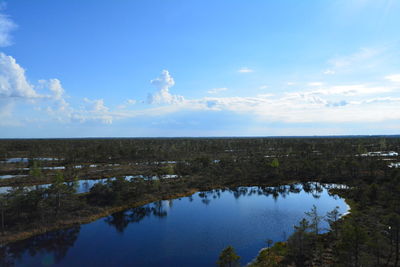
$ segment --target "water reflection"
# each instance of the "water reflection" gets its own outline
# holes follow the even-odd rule
[[[144,206],[133,208],[119,212],[114,213],[106,218],[105,221],[108,225],[113,226],[119,233],[123,233],[127,226],[131,223],[137,223],[141,221],[145,218],[150,216],[154,216],[159,218],[163,218],[168,215],[167,210],[173,206],[173,200],[168,200],[166,201],[158,201]]]
[[[44,265],[49,265],[56,264],[62,261],[69,249],[73,246],[79,235],[80,231],[80,226],[74,226],[76,227],[49,232],[21,241],[10,244],[6,246],[0,247],[0,266],[13,266],[25,256],[28,255],[31,257],[38,255],[47,255],[41,258],[41,263]]]
[[[111,178],[93,179],[79,180],[75,182],[77,185],[76,193],[88,193],[93,186],[97,183],[101,183],[104,184],[108,182],[115,180],[120,177],[109,177]],[[119,176],[127,181],[131,181],[137,179],[142,179],[145,181],[152,181],[160,179],[174,179],[179,177],[176,175],[164,175],[160,177],[156,176],[129,175],[127,176]],[[37,188],[49,188],[52,184],[40,184],[42,185],[30,186],[23,186],[23,188],[29,191],[34,190]],[[11,186],[2,186],[0,189],[0,194],[5,193],[15,187]],[[0,176],[0,178],[16,178],[18,176],[12,177],[9,175]],[[18,175],[19,177],[23,177],[28,175]],[[73,182],[66,182],[66,184],[70,184]]]
[[[348,189],[349,187],[345,185],[335,184],[325,184],[317,182],[308,182],[306,183],[299,183],[287,185],[282,185],[274,187],[266,187],[268,186],[261,187],[257,186],[253,187],[239,187],[223,189],[216,189],[208,191],[201,192],[197,195],[203,200],[203,203],[208,205],[212,199],[220,198],[221,194],[226,191],[231,192],[236,199],[244,196],[263,195],[267,197],[272,196],[276,202],[280,197],[284,199],[291,194],[297,194],[303,191],[308,194],[311,194],[313,198],[317,199],[320,198],[324,191],[325,188],[331,196],[330,189]]]
[[[276,202],[280,198],[284,199],[291,194],[297,194],[303,191],[318,200],[326,189],[346,189],[349,187],[342,185],[323,184],[316,182],[311,183],[304,183],[276,186],[278,187],[243,187],[216,189],[200,192],[196,195],[200,198],[202,204],[209,205],[212,201],[220,198],[223,192],[231,192],[235,199],[239,199],[242,197],[247,197],[255,195],[268,197],[272,196]],[[106,218],[105,222],[116,229],[118,232],[123,233],[126,227],[131,223],[137,223],[147,217],[154,216],[154,217],[163,218],[168,215],[168,210],[173,207],[173,200],[163,200],[142,206],[115,213]],[[187,198],[191,202],[194,200],[192,195]]]
[[[136,251],[135,257],[125,258],[117,255],[120,265],[159,265],[168,258],[170,266],[206,266],[214,263],[219,251],[229,243],[235,246],[243,259],[251,259],[264,244],[265,238],[270,238],[275,241],[286,240],[292,231],[292,227],[309,209],[312,203],[320,203],[321,215],[339,205],[344,213],[346,207],[343,201],[334,201],[328,196],[327,189],[347,189],[344,185],[323,184],[312,182],[310,183],[284,185],[273,187],[241,187],[217,189],[202,192],[177,200],[164,200],[114,213],[107,217],[83,226],[84,231],[77,227],[51,232],[5,246],[0,248],[0,266],[23,265],[42,266],[48,263],[58,265],[69,266],[77,263],[82,265],[96,263],[105,265],[106,255],[100,255],[86,247],[94,242],[105,251],[113,252]],[[153,250],[160,251],[159,255],[154,256]],[[107,242],[102,239],[102,235],[107,236]],[[168,242],[168,250],[162,245]],[[84,260],[91,257],[91,263]],[[199,255],[193,255],[197,251],[201,251]],[[193,247],[187,247],[189,241]],[[191,257],[184,257],[185,252]],[[115,237],[115,231],[120,238]],[[131,243],[132,237],[136,241]],[[69,254],[70,249],[75,252]]]

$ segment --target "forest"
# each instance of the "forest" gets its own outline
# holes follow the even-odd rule
[[[314,182],[342,184],[347,187],[331,189],[330,193],[344,197],[351,208],[350,213],[343,217],[335,210],[321,215],[315,207],[306,213],[286,242],[276,242],[266,241],[265,247],[253,261],[250,266],[398,266],[400,258],[400,172],[399,165],[400,138],[395,136],[361,136],[357,137],[227,138],[137,138],[91,139],[0,139],[0,188],[6,188],[0,195],[0,262],[4,265],[12,265],[8,262],[12,247],[4,245],[43,233],[51,235],[51,231],[74,226],[73,230],[66,231],[66,239],[73,238],[73,233],[79,232],[79,225],[111,214],[119,214],[128,209],[135,209],[133,220],[137,220],[149,213],[163,214],[156,206],[147,209],[139,208],[149,203],[191,195],[195,192],[225,189],[233,190],[241,186],[257,186],[262,187]],[[236,255],[234,247],[227,247],[216,261],[219,266],[240,266],[240,255]],[[86,192],[77,192],[79,181],[106,179],[102,182],[97,182]],[[321,234],[321,221],[329,222],[330,231]],[[127,176],[136,177],[127,180]],[[116,223],[122,218],[116,217]]]

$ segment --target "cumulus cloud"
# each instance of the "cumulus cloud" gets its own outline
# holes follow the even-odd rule
[[[108,107],[105,106],[104,101],[103,99],[91,99],[85,98],[83,99],[85,104],[84,108],[78,110],[74,110],[71,114],[71,117],[72,121],[77,121],[81,123],[88,121],[99,121],[106,124],[111,124],[113,121],[113,116]]]
[[[243,67],[239,69],[238,72],[241,73],[249,73],[254,72],[254,70],[247,67]]]
[[[158,90],[156,93],[148,95],[148,103],[151,104],[174,104],[181,103],[185,100],[183,96],[175,95],[171,94],[169,91],[170,88],[175,85],[174,79],[173,79],[168,70],[163,70],[161,74],[158,78],[155,79],[150,81],[151,84],[155,86]]]
[[[12,112],[16,102],[29,103],[18,99],[36,100],[30,102],[40,103],[33,108],[38,112],[46,112],[60,121],[99,122],[110,124],[115,120],[145,116],[163,116],[167,114],[191,111],[209,111],[213,112],[228,111],[239,114],[252,115],[256,120],[274,122],[300,123],[305,122],[374,122],[388,120],[400,120],[400,114],[397,110],[400,102],[398,95],[386,96],[381,94],[396,91],[396,84],[390,86],[384,85],[357,84],[341,85],[328,85],[321,82],[311,82],[307,84],[308,90],[296,90],[295,82],[287,82],[291,92],[279,92],[275,95],[257,95],[253,97],[206,97],[198,99],[186,99],[182,96],[171,94],[170,89],[176,84],[168,70],[163,70],[159,76],[149,82],[158,90],[148,96],[147,103],[163,105],[141,108],[141,104],[130,111],[129,106],[138,103],[133,99],[128,99],[115,109],[111,109],[106,106],[103,99],[84,99],[84,106],[77,108],[72,107],[66,100],[66,94],[60,80],[56,79],[40,80],[37,85],[31,84],[25,76],[25,70],[17,63],[15,59],[0,52],[0,125],[9,125],[14,121]],[[331,60],[331,68],[324,71],[323,74],[333,74],[340,69],[363,63],[379,54],[376,50],[364,49],[352,55]],[[9,45],[10,41],[9,33],[15,26],[9,18],[0,14],[0,46]],[[400,83],[400,74],[393,74],[383,77],[389,82]],[[228,90],[228,87],[209,89],[208,94],[216,94]],[[237,72],[246,73],[254,72],[251,68],[243,67]],[[264,89],[268,86],[261,86],[260,89]]]
[[[400,113],[396,112],[400,99],[396,97],[386,97],[378,96],[383,92],[389,92],[393,89],[382,86],[371,86],[363,84],[350,85],[325,85],[317,90],[302,90],[275,95],[267,94],[262,94],[251,97],[207,97],[196,99],[183,99],[177,106],[176,101],[167,101],[159,102],[167,105],[135,110],[119,109],[113,111],[106,107],[102,99],[91,100],[85,99],[87,107],[73,114],[72,118],[82,122],[92,120],[110,124],[114,120],[146,116],[158,117],[173,113],[196,111],[210,111],[214,112],[227,111],[244,115],[251,115],[258,121],[293,123],[328,122],[338,123],[349,122],[376,122],[400,119]],[[169,88],[175,84],[168,72],[163,72],[161,76],[151,82],[158,86],[159,91],[169,92]],[[378,97],[373,97],[375,93]],[[370,98],[362,98],[368,96]]]
[[[110,124],[115,120],[146,116],[164,116],[172,113],[192,111],[210,111],[214,112],[227,111],[247,115],[252,115],[256,120],[274,122],[298,123],[311,122],[368,122],[400,119],[400,113],[396,112],[400,99],[395,96],[382,96],[383,93],[394,92],[396,86],[361,84],[337,85],[323,84],[319,82],[310,82],[308,90],[296,90],[292,86],[290,92],[283,93],[258,95],[251,97],[207,97],[196,99],[185,99],[181,96],[171,94],[170,89],[175,85],[175,81],[167,70],[163,70],[160,76],[150,82],[158,89],[154,94],[149,95],[148,102],[152,104],[164,104],[158,106],[147,108],[136,107],[133,111],[127,107],[137,103],[135,99],[128,99],[115,109],[107,107],[103,99],[84,99],[84,105],[79,108],[72,108],[65,99],[65,91],[59,79],[40,80],[37,86],[31,85],[26,79],[24,69],[16,63],[14,58],[0,53],[0,100],[37,99],[44,105],[36,109],[40,111],[46,111],[60,121],[99,122]],[[10,122],[10,114],[13,105],[9,104],[0,111],[0,116]],[[228,90],[227,88],[215,88],[207,92],[213,94]],[[397,74],[384,77],[388,80],[397,82]],[[297,84],[287,83],[291,85]]]
[[[212,94],[216,94],[221,92],[226,91],[229,89],[225,87],[221,88],[215,88],[208,91],[207,92],[207,93]]]
[[[34,89],[33,85],[30,84],[26,78],[25,74],[25,70],[19,65],[13,57],[5,55],[5,54],[0,52],[0,97],[10,97],[29,98],[33,98],[40,97]]]
[[[162,72],[160,76],[155,79],[151,80],[150,83],[160,90],[167,90],[171,87],[175,85],[175,82],[171,75],[170,75],[168,70],[162,70]]]
[[[47,89],[53,94],[45,97],[47,98],[54,101],[57,107],[57,111],[68,112],[70,111],[70,107],[68,102],[65,99],[65,91],[59,79],[51,79],[47,80],[39,80],[40,87],[46,89]],[[47,108],[49,112],[54,112],[55,110],[51,108]]]
[[[15,121],[14,115],[14,111],[18,107],[30,107],[37,112],[46,112],[49,120],[55,119],[61,122],[78,121],[82,122],[89,121],[100,121],[104,123],[112,123],[114,116],[105,105],[103,99],[98,99],[92,100],[88,99],[84,99],[85,104],[84,108],[78,109],[73,108],[66,100],[65,91],[60,80],[56,79],[39,80],[35,85],[30,83],[25,74],[25,70],[16,61],[13,57],[0,52],[0,118],[3,122],[2,125],[11,125],[10,122]],[[133,104],[134,100],[128,100],[128,104]]]
[[[216,112],[223,111],[230,111],[238,114],[247,115],[251,115],[257,120],[261,121],[295,123],[327,122],[338,123],[357,122],[366,123],[400,119],[400,115],[397,111],[400,98],[391,96],[381,97],[383,93],[392,92],[397,88],[383,85],[356,84],[342,85],[327,85],[317,82],[308,84],[311,87],[319,86],[321,88],[315,89],[294,91],[276,95],[259,95],[252,97],[206,97],[198,99],[187,99],[180,105],[170,105],[164,109],[156,110],[152,109],[152,114],[155,116],[173,112],[196,110],[212,111]]]
[[[0,47],[8,46],[12,44],[11,35],[10,36],[11,31],[15,29],[17,27],[15,23],[6,15],[1,12],[4,8],[4,4],[3,6],[0,2]]]
[[[92,100],[87,98],[84,98],[85,103],[86,103],[88,108],[87,110],[92,112],[101,113],[108,112],[109,110],[109,108],[104,105],[104,100],[102,99],[96,99]]]
[[[60,80],[56,79],[50,79],[49,82],[49,90],[54,94],[54,98],[57,99],[61,99],[63,97],[64,91],[64,90],[61,84]]]
[[[73,110],[65,99],[65,92],[59,79],[40,80],[33,84],[29,82],[25,74],[24,68],[19,65],[13,57],[0,52],[0,97],[3,107],[7,107],[7,121],[17,120],[12,116],[19,115],[18,108],[22,107],[31,108],[35,111],[41,112],[42,111],[47,113],[49,120],[54,119],[61,121],[68,121]],[[0,119],[5,120],[5,113],[0,111]]]

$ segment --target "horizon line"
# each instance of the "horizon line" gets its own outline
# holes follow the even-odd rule
[[[20,137],[0,138],[0,140],[32,140],[55,139],[213,139],[236,138],[238,139],[243,138],[341,138],[364,137],[386,137],[393,138],[400,137],[400,134],[360,134],[358,135],[298,135],[264,136],[167,136],[147,137],[143,136],[139,137],[97,137],[93,136],[89,137]]]

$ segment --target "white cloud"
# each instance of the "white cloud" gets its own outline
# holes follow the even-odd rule
[[[299,91],[295,92],[285,93],[286,96],[295,96],[299,95],[310,96],[346,96],[344,97],[357,96],[379,94],[391,92],[396,88],[385,86],[371,86],[364,84],[337,85],[332,85],[330,86],[321,84],[319,89],[307,90]],[[318,85],[316,84],[308,84],[313,87]]]
[[[175,82],[171,75],[170,75],[168,70],[162,70],[162,71],[161,75],[157,78],[150,81],[150,83],[160,90],[167,90],[171,87],[175,85]]]
[[[242,97],[220,98],[204,98],[182,108],[187,109],[199,109],[219,111],[225,110],[241,114],[253,115],[257,119],[261,121],[295,123],[320,123],[367,122],[379,122],[387,120],[399,120],[398,103],[397,99],[376,99],[368,101],[354,102],[345,101],[345,99],[337,101],[328,100],[317,96],[312,96],[300,93],[273,99],[265,97]]]
[[[229,89],[225,87],[221,88],[215,88],[208,91],[209,94],[216,94],[221,92],[226,91]]]
[[[49,88],[51,92],[53,92],[55,100],[56,99],[60,99],[62,98],[65,91],[64,90],[61,84],[60,80],[56,79],[50,79],[49,82]]]
[[[400,74],[393,74],[391,75],[385,76],[385,79],[390,81],[393,82],[400,82]]]
[[[41,89],[46,89],[50,91],[52,95],[46,95],[45,97],[49,100],[54,102],[55,106],[54,108],[50,107],[46,107],[49,114],[54,115],[53,113],[58,112],[56,111],[63,112],[65,116],[69,116],[72,111],[72,109],[69,104],[65,99],[65,91],[59,79],[50,79],[48,80],[40,80],[38,81]],[[60,115],[62,114],[57,114]]]
[[[258,88],[261,90],[263,90],[268,88],[270,86],[264,85],[263,85]]]
[[[155,79],[150,81],[152,85],[154,85],[158,90],[156,93],[148,95],[148,103],[153,104],[175,104],[180,103],[184,101],[184,97],[182,96],[176,95],[172,95],[169,91],[169,90],[175,83],[171,75],[170,75],[168,70],[163,70],[161,74],[158,78]]]
[[[254,70],[247,67],[243,67],[239,69],[238,72],[241,73],[249,73],[254,72]]]
[[[347,73],[354,73],[361,72],[365,74],[366,71],[370,71],[376,73],[376,71],[383,68],[387,68],[388,63],[391,59],[397,52],[390,49],[390,47],[383,47],[365,47],[360,49],[354,53],[347,55],[343,55],[332,58],[328,61],[329,68],[322,73],[326,74]]]
[[[381,86],[370,86],[362,84],[357,84],[353,85],[349,85],[331,86],[321,89],[314,91],[308,92],[313,94],[332,95],[337,95],[354,96],[359,95],[374,94],[378,94],[390,92],[394,90],[395,89],[391,87]]]
[[[109,110],[109,108],[104,105],[104,100],[102,99],[96,99],[92,100],[87,98],[84,98],[84,101],[87,105],[87,110],[92,112],[101,113],[108,112]]]
[[[0,52],[0,98],[8,98],[31,99],[52,100],[58,103],[59,109],[64,110],[68,105],[64,98],[64,94],[65,92],[61,84],[60,80],[56,79],[43,80],[39,80],[36,86],[30,83],[26,77],[25,71],[16,61],[13,57],[5,55],[6,54]],[[44,89],[50,91],[51,95],[39,94],[36,89]]]
[[[385,86],[362,84],[338,85],[327,85],[317,84],[324,87],[317,90],[302,90],[294,92],[283,93],[283,95],[258,95],[254,97],[206,97],[199,99],[187,99],[179,105],[174,105],[166,106],[161,109],[154,109],[148,110],[151,116],[165,115],[166,113],[185,112],[192,110],[199,110],[219,112],[220,111],[229,111],[244,115],[252,115],[256,120],[274,122],[297,123],[315,123],[319,122],[324,123],[338,123],[357,122],[366,123],[400,119],[400,113],[397,111],[400,98],[391,96],[383,97],[379,96],[383,93],[393,92],[394,88]],[[363,97],[376,95],[379,97],[369,98]],[[126,116],[138,116],[138,112]]]
[[[310,86],[317,87],[324,85],[323,84],[322,82],[311,82],[307,84]]]
[[[21,123],[13,117],[12,111],[13,111],[15,104],[15,102],[13,101],[9,101],[9,99],[4,99],[0,98],[0,126],[21,126]]]
[[[323,74],[327,75],[331,75],[335,74],[335,71],[330,69],[328,69],[324,71]]]
[[[19,107],[30,108],[35,112],[44,112],[48,115],[44,117],[42,121],[48,121],[55,120],[61,122],[80,121],[80,122],[91,121],[100,121],[108,124],[112,123],[114,116],[116,119],[125,115],[110,112],[109,108],[105,106],[103,99],[98,99],[92,100],[88,99],[84,99],[85,107],[78,109],[73,108],[65,99],[65,91],[59,79],[38,80],[37,85],[30,84],[25,75],[25,71],[16,61],[13,57],[0,53],[0,115],[1,125],[20,125],[20,122],[17,123],[17,119],[21,114]],[[128,100],[127,104],[133,104],[135,100]],[[29,118],[24,121],[33,121]]]
[[[297,84],[294,82],[288,82],[286,83],[288,86],[292,86]]]
[[[144,105],[138,105],[131,109],[128,107],[137,103],[135,99],[127,99],[122,104],[113,109],[106,106],[103,99],[84,99],[84,106],[75,109],[65,100],[66,94],[61,82],[57,79],[40,80],[37,86],[30,84],[25,76],[25,70],[18,65],[14,58],[0,52],[0,125],[11,125],[12,121],[14,103],[29,103],[18,99],[33,100],[35,112],[48,112],[50,116],[45,118],[66,122],[74,121],[83,122],[99,122],[110,124],[115,120],[149,116],[158,117],[173,113],[192,111],[206,111],[211,112],[228,111],[243,115],[249,115],[262,122],[309,123],[320,122],[324,123],[361,122],[378,122],[388,120],[400,120],[398,109],[400,102],[400,97],[397,92],[396,84],[382,83],[382,85],[369,83],[332,85],[322,83],[317,81],[308,83],[308,89],[296,90],[296,83],[288,82],[287,85],[293,85],[284,92],[277,90],[272,94],[257,95],[253,97],[206,97],[198,99],[186,99],[182,96],[171,94],[170,89],[176,84],[168,70],[163,70],[160,76],[150,82],[158,89],[155,93],[149,95],[148,100],[149,104],[162,104],[164,105],[140,108]],[[400,82],[400,74],[393,74],[384,77],[387,81]],[[215,94],[228,90],[228,88],[215,88],[208,91],[209,94]],[[262,85],[261,89],[268,88]]]
[[[286,101],[290,102],[294,102],[295,104],[304,103],[307,105],[313,104],[316,105],[327,105],[328,101],[315,94],[311,92],[295,92],[291,93],[285,93],[283,97],[280,99],[282,102],[286,102]]]
[[[346,56],[342,56],[331,59],[329,62],[332,66],[336,68],[340,68],[349,67],[355,64],[359,64],[363,62],[367,61],[375,57],[381,53],[382,53],[382,49],[368,48],[361,48],[360,50],[355,53]]]
[[[77,121],[82,123],[88,121],[99,121],[106,124],[110,124],[112,123],[114,118],[113,114],[109,110],[109,108],[105,106],[104,101],[103,99],[96,99],[92,100],[87,98],[84,98],[85,106],[83,109],[78,110],[74,110],[70,117],[73,121]]]
[[[71,112],[72,110],[69,105],[69,104],[65,99],[64,97],[65,91],[61,84],[60,80],[56,79],[50,79],[49,82],[50,83],[49,86],[50,91],[53,92],[54,96],[55,101],[56,99],[58,111],[65,112]]]
[[[0,47],[8,46],[12,44],[10,33],[13,30],[17,27],[15,23],[6,15],[2,13],[0,13]],[[3,7],[0,2],[0,12],[2,11]]]
[[[378,97],[376,98],[375,98],[364,100],[356,103],[362,104],[381,103],[389,103],[400,102],[400,97]]]
[[[5,54],[0,52],[0,97],[9,97],[32,98],[39,97],[31,84],[27,80],[25,76],[25,71],[16,61],[13,57],[5,55]]]
[[[317,90],[307,90],[283,93],[281,96],[272,94],[258,95],[254,97],[206,97],[198,99],[184,99],[177,101],[161,102],[167,105],[135,110],[123,109],[118,106],[116,110],[110,110],[104,103],[104,99],[84,99],[86,106],[72,112],[70,118],[75,121],[83,122],[90,121],[98,121],[109,124],[118,119],[124,119],[147,116],[154,117],[164,116],[174,113],[194,111],[228,111],[244,115],[250,115],[259,121],[294,123],[327,122],[339,123],[346,122],[376,122],[400,119],[400,114],[396,112],[400,99],[395,97],[378,97],[365,99],[361,97],[390,91],[392,89],[381,86],[371,86],[360,84],[356,85],[327,86]],[[169,74],[164,72],[164,79],[158,78],[157,81],[160,91],[167,91],[174,83]],[[128,100],[124,102],[136,103]],[[53,90],[58,92],[61,90]]]
[[[126,100],[121,104],[117,106],[117,109],[124,109],[128,108],[128,107],[136,104],[137,102],[137,100],[133,99],[128,99]]]
[[[3,103],[2,105],[8,107],[8,116],[9,120],[15,119],[14,115],[18,117],[21,112],[17,110],[22,107],[27,108],[31,108],[35,111],[42,112],[40,111],[47,112],[48,120],[55,119],[59,121],[68,121],[73,111],[69,104],[65,99],[65,92],[59,79],[39,80],[35,86],[29,82],[25,74],[25,70],[17,63],[15,59],[0,52],[0,99]],[[1,119],[4,119],[4,111]],[[44,93],[37,93],[41,91]]]

